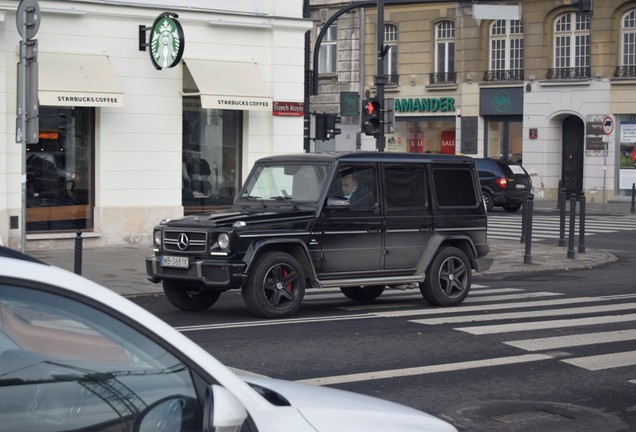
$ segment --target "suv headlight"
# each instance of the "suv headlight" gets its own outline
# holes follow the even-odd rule
[[[162,234],[161,230],[155,230],[153,234],[153,243],[155,247],[161,247]]]
[[[217,242],[220,249],[226,250],[229,248],[230,240],[230,239],[227,233],[222,233],[218,235]]]

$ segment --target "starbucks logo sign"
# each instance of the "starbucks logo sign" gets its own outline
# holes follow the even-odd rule
[[[150,44],[150,58],[155,68],[159,70],[163,68],[170,68],[176,65],[181,60],[183,53],[185,41],[182,27],[176,19],[178,15],[166,12],[157,17],[151,29]]]

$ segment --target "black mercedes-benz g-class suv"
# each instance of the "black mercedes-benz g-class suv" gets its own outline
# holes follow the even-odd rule
[[[443,155],[357,152],[344,154],[300,154],[266,157],[255,164],[229,212],[193,215],[174,220],[163,220],[153,231],[153,255],[146,259],[147,278],[154,283],[162,281],[165,295],[174,306],[183,310],[203,310],[213,305],[224,290],[239,289],[249,310],[263,317],[282,317],[291,315],[300,307],[306,288],[338,287],[347,298],[359,301],[375,300],[387,288],[419,288],[425,300],[433,305],[458,305],[468,296],[473,271],[487,270],[492,261],[487,255],[487,216],[474,160],[469,157]]]

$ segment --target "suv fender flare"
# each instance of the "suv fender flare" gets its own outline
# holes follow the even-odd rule
[[[317,279],[316,272],[310,257],[309,251],[305,243],[298,239],[269,239],[265,240],[258,240],[252,243],[248,248],[243,258],[245,265],[244,273],[248,275],[257,259],[262,253],[267,251],[276,250],[288,253],[294,256],[300,263],[303,267],[307,278],[313,281]]]
[[[416,267],[416,274],[420,275],[424,275],[435,255],[443,244],[456,247],[463,251],[467,255],[472,266],[475,257],[477,256],[476,249],[470,237],[465,235],[457,234],[446,235],[446,234],[435,233],[429,240],[425,250]]]

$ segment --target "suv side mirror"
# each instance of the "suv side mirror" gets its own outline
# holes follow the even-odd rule
[[[247,411],[239,399],[224,387],[217,385],[211,385],[206,390],[206,395],[204,405],[203,432],[228,431],[240,431],[248,415]]]
[[[348,199],[342,196],[331,196],[327,198],[326,209],[335,210],[342,210],[350,208],[350,203]]]

